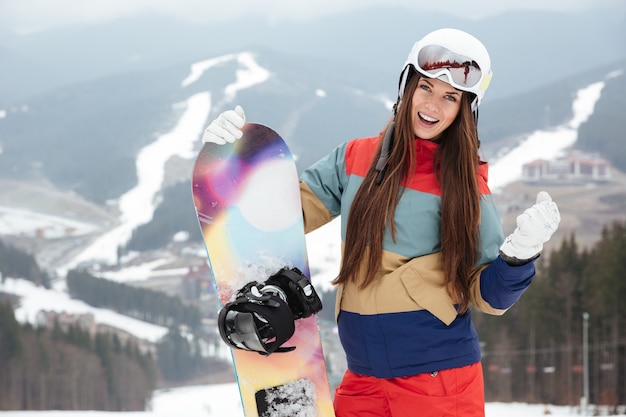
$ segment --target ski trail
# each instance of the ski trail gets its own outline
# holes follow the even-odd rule
[[[578,129],[593,113],[595,105],[601,96],[601,92],[605,85],[605,81],[599,81],[579,90],[572,105],[573,117],[567,122],[549,130],[539,130],[532,133],[514,149],[490,165],[489,174],[489,187],[494,191],[520,179],[523,165],[538,159],[552,160],[577,141]]]
[[[175,156],[192,161],[195,156],[195,146],[205,127],[212,107],[211,94],[209,91],[194,94],[181,104],[185,109],[177,124],[171,131],[159,136],[155,141],[142,149],[137,156],[136,165],[138,184],[119,198],[120,224],[101,236],[61,269],[60,273],[84,262],[101,262],[113,264],[117,261],[117,249],[128,242],[136,228],[151,221],[157,205],[165,174],[165,166],[168,160]],[[270,72],[256,63],[252,54],[247,51],[237,54],[230,54],[194,63],[190,68],[190,73],[180,84],[184,88],[198,82],[206,71],[215,66],[235,59],[240,67],[236,72],[236,81],[225,86],[224,91],[225,101],[233,101],[239,91],[264,82],[269,78]]]

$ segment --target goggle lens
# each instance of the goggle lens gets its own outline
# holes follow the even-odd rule
[[[435,45],[429,45],[422,48],[418,53],[417,62],[418,68],[423,74],[434,78],[438,78],[442,75],[447,75],[449,83],[455,87],[461,89],[472,88],[479,84],[482,78],[482,72],[477,63],[470,58],[459,54],[456,54],[443,47]]]

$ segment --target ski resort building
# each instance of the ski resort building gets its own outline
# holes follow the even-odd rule
[[[611,166],[608,161],[600,157],[579,153],[574,153],[565,157],[552,160],[547,160],[539,159],[523,165],[522,180],[527,183],[579,184],[591,182],[598,183],[607,182],[611,180]]]

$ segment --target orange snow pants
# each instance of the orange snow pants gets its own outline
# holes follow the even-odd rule
[[[391,378],[379,378],[355,374],[348,370],[335,392],[334,405],[336,417],[484,417],[484,383],[481,363],[476,363],[468,366],[407,377]]]

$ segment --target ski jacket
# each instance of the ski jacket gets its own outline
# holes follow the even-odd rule
[[[481,360],[477,333],[471,320],[471,312],[458,316],[455,303],[444,286],[443,263],[440,247],[440,188],[434,172],[434,154],[438,145],[432,141],[416,139],[417,165],[413,176],[406,182],[395,212],[396,238],[394,242],[388,229],[385,233],[381,271],[374,282],[361,290],[353,281],[339,286],[335,311],[340,339],[346,354],[348,367],[354,373],[384,378],[407,376],[470,365]],[[352,201],[376,154],[379,138],[371,137],[348,142],[336,148],[327,156],[302,173],[300,185],[306,232],[311,231],[341,215],[342,242],[345,242],[346,222]],[[512,267],[498,256],[503,237],[500,219],[487,183],[488,165],[480,164],[477,174],[481,192],[480,252],[469,295],[472,306],[490,314],[502,314],[516,302],[531,282],[535,272],[533,263]]]

